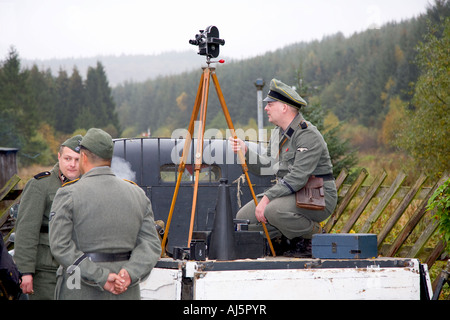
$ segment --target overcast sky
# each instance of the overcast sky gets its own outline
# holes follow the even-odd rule
[[[196,53],[198,48],[187,43],[199,30],[213,24],[219,28],[220,36],[227,42],[220,50],[222,56],[237,58],[251,57],[301,41],[321,40],[324,35],[331,35],[341,31],[346,36],[393,21],[397,22],[417,16],[426,11],[429,0],[259,0],[162,0],[158,1],[150,0],[0,0],[0,61],[6,57],[12,44],[17,50],[21,59],[75,58],[102,55],[139,54],[155,54],[173,50],[178,51],[191,50]]]

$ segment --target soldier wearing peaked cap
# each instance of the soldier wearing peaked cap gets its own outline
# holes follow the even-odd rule
[[[334,211],[337,201],[337,193],[334,180],[331,161],[326,143],[317,128],[303,118],[300,109],[307,105],[306,101],[293,89],[279,80],[272,79],[269,93],[264,100],[267,104],[265,110],[271,123],[277,125],[272,134],[267,154],[258,154],[252,149],[247,147],[242,140],[230,138],[232,148],[236,153],[239,148],[245,152],[249,170],[258,174],[274,174],[277,179],[277,183],[263,193],[257,196],[258,200],[257,207],[252,200],[237,212],[237,218],[250,220],[249,230],[262,230],[261,223],[266,223],[270,237],[274,239],[273,243],[278,254],[299,257],[311,257],[311,239],[313,234],[320,232],[320,222],[324,220]],[[326,205],[324,210],[312,210],[296,207],[295,193],[306,185],[311,175],[322,178],[324,182],[325,200]]]
[[[58,265],[50,252],[48,233],[49,215],[53,200],[57,191],[64,183],[76,179],[80,176],[79,164],[80,150],[79,143],[82,138],[81,134],[68,139],[61,144],[58,154],[58,161],[50,171],[41,172],[27,182],[21,197],[16,224],[16,234],[14,258],[19,270],[22,274],[21,288],[23,293],[28,294],[30,299],[53,299],[56,282],[56,272]]]
[[[113,142],[109,134],[100,129],[90,128],[82,140],[80,146],[80,167],[82,176],[77,182],[61,188],[56,195],[52,208],[50,223],[50,245],[52,253],[61,266],[58,270],[58,282],[55,296],[59,299],[140,299],[139,283],[147,277],[158,260],[161,252],[160,241],[156,231],[151,203],[141,188],[115,176],[110,167],[113,153]]]

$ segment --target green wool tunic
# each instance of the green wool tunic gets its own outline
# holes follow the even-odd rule
[[[55,194],[62,184],[59,174],[59,164],[56,164],[51,171],[40,173],[28,181],[22,193],[16,224],[16,236],[14,248],[14,259],[21,274],[33,274],[33,283],[34,295],[29,296],[30,299],[53,299],[56,282],[56,271],[59,265],[51,254],[49,245],[48,228],[50,211]]]
[[[332,174],[332,165],[327,146],[320,132],[299,113],[293,120],[283,134],[278,127],[273,131],[267,154],[257,154],[254,149],[250,148],[246,156],[249,170],[257,174],[274,174],[278,182],[258,197],[258,201],[264,194],[270,201],[265,210],[265,216],[269,223],[268,228],[272,237],[282,234],[290,239],[301,236],[308,239],[319,230],[318,223],[324,220],[334,211],[337,201],[337,193],[334,180],[324,181],[325,200],[326,206],[325,210],[319,211],[303,209],[296,207],[295,192],[304,187],[311,175],[323,175]],[[252,200],[237,213],[237,219],[248,219],[256,230],[262,228],[255,217],[255,206]]]
[[[151,202],[140,187],[115,176],[110,167],[97,167],[84,174],[79,180],[60,189],[54,199],[50,222],[50,246],[53,254],[62,267],[58,271],[57,299],[140,299],[139,283],[148,276],[160,257],[161,251],[160,241],[156,232]],[[110,272],[117,273],[123,268],[127,270],[131,278],[132,282],[128,290],[118,296],[102,289]],[[79,260],[86,253],[122,253],[131,252],[130,260],[110,262],[94,262],[88,258]]]

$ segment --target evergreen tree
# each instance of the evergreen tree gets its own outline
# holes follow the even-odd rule
[[[66,70],[60,69],[58,76],[55,83],[56,87],[56,94],[55,98],[56,102],[55,114],[56,118],[55,129],[58,131],[65,133],[69,133],[73,132],[71,124],[74,116],[70,109],[69,96],[69,80]]]
[[[69,96],[68,97],[68,110],[71,116],[71,120],[67,124],[67,132],[74,132],[78,127],[76,121],[77,116],[80,114],[85,104],[85,91],[82,79],[77,68],[74,66],[71,77],[69,78],[68,87]]]
[[[55,96],[56,92],[55,87],[55,82],[50,70],[48,70],[45,72],[41,72],[35,64],[30,71],[28,76],[27,81],[30,91],[31,98],[37,106],[38,111],[36,120],[40,123],[42,122],[46,123],[52,127],[56,126],[56,117],[55,113],[56,105]]]
[[[38,143],[33,143],[32,138],[34,135],[39,122],[36,117],[36,104],[32,101],[29,86],[27,80],[29,74],[28,70],[21,71],[19,56],[15,48],[11,48],[6,60],[2,65],[0,71],[0,139],[2,146],[19,148],[19,161],[23,163],[27,163],[38,157],[41,151],[46,147]]]
[[[117,136],[119,132],[119,123],[115,109],[115,105],[108,82],[105,71],[101,63],[97,62],[97,68],[88,67],[87,78],[85,82],[85,90],[86,94],[84,107],[81,111],[77,118],[77,122],[78,126],[87,129],[91,127],[97,127],[106,129],[108,127],[110,132],[113,136]]]

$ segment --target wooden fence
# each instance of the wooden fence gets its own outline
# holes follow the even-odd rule
[[[10,234],[12,233],[14,226],[14,219],[10,217],[11,208],[19,202],[22,191],[21,189],[16,189],[16,186],[21,179],[17,175],[13,175],[0,190],[0,235],[4,237],[5,246],[10,247],[11,244],[9,240]]]
[[[411,187],[401,187],[407,175],[400,172],[390,187],[382,185],[387,176],[385,170],[368,185],[362,185],[370,174],[363,168],[352,184],[343,184],[348,176],[348,172],[344,170],[340,173],[336,180],[339,198],[338,204],[334,212],[326,222],[324,228],[326,233],[346,233],[350,232],[363,233],[377,233],[379,255],[391,257],[395,256],[415,258],[419,258],[431,268],[434,263],[444,252],[445,244],[442,240],[436,241],[437,221],[431,218],[432,213],[426,211],[426,207],[428,199],[438,187],[448,179],[448,175],[445,175],[431,187],[422,187],[427,178],[423,173]],[[21,179],[15,174],[0,191],[0,203],[7,203],[0,206],[0,228],[7,241],[14,222],[9,217],[9,213],[12,206],[19,202],[21,190],[14,189]],[[405,244],[408,239],[415,231],[415,239],[409,241],[413,244]]]
[[[432,218],[433,213],[426,210],[427,202],[436,189],[448,179],[448,173],[431,187],[422,187],[427,178],[423,173],[411,187],[401,187],[407,175],[401,171],[389,187],[381,185],[388,175],[384,171],[367,186],[362,186],[369,174],[363,168],[352,185],[343,184],[348,175],[347,171],[342,171],[336,180],[336,185],[338,189],[339,201],[337,207],[324,226],[325,231],[329,233],[346,233],[350,232],[363,233],[377,233],[379,255],[383,256],[419,258],[431,268],[436,260],[445,258],[445,244],[436,233],[438,221]],[[405,242],[414,233],[415,237],[409,245]]]

